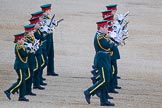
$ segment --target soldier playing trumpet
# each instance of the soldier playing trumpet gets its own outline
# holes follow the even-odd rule
[[[35,38],[33,32],[34,34],[33,29],[34,31],[34,25],[30,24],[31,25],[25,25],[24,28],[25,32],[24,36],[25,34],[25,40],[24,38],[25,42],[25,45],[28,50],[29,50],[28,59],[28,63],[30,71],[30,73],[31,77],[26,81],[26,93],[27,95],[36,96],[36,94],[32,92],[32,86],[34,71],[36,65],[36,61],[35,52],[37,50],[37,46],[35,44]]]
[[[54,47],[53,36],[53,32],[51,31],[52,32],[48,32],[47,35],[48,35],[47,38],[47,54],[48,58],[47,69],[47,75],[52,76],[57,76],[59,75],[55,72],[54,63]],[[44,10],[44,22],[50,21],[51,17],[50,14],[51,8],[51,4],[46,4],[41,6],[40,6],[42,10],[43,12]]]
[[[22,101],[28,101],[30,100],[25,97],[26,93],[26,84],[25,80],[31,76],[27,76],[27,74],[26,74],[28,71],[28,52],[25,47],[24,44],[24,33],[20,33],[20,34],[13,35],[15,36],[15,40],[14,43],[16,43],[15,46],[15,54],[16,60],[15,58],[14,68],[17,73],[18,77],[17,82],[16,82],[8,89],[4,91],[4,92],[9,100],[11,100],[11,96],[10,98],[11,93],[13,93],[19,89],[19,99],[17,100]]]

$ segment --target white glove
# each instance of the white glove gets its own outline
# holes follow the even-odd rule
[[[58,23],[55,19],[52,23],[53,25],[57,27],[58,25]]]
[[[114,39],[116,36],[117,38],[117,34],[116,33],[112,31],[110,34],[110,37]]]
[[[122,21],[124,19],[124,15],[120,14],[117,15],[117,20]]]
[[[28,42],[27,47],[31,49],[33,47],[32,43],[29,43]]]
[[[117,32],[112,31],[110,34],[110,37],[114,39],[116,42],[121,43],[123,41],[119,34],[115,33]]]
[[[121,26],[118,21],[115,21],[113,25],[113,30],[117,33],[118,33],[121,27]]]
[[[37,51],[39,48],[40,41],[39,43],[40,40],[35,39],[34,45],[32,46],[34,46],[34,50]]]
[[[34,44],[39,44],[39,41],[41,40],[36,39],[35,40]]]

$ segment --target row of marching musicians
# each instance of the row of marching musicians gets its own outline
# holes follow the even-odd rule
[[[119,87],[118,84],[118,79],[121,79],[118,76],[117,60],[120,59],[120,55],[119,53],[118,46],[121,45],[121,46],[125,45],[125,41],[128,37],[128,32],[127,28],[128,20],[126,17],[129,13],[130,12],[126,12],[123,16],[123,14],[118,14],[116,13],[117,9],[117,4],[113,4],[106,6],[107,10],[102,12],[102,14],[103,20],[100,21],[96,23],[97,25],[97,31],[94,38],[94,46],[96,53],[94,58],[94,62],[92,66],[93,70],[91,72],[93,76],[91,78],[93,85],[84,91],[85,98],[87,103],[90,104],[91,95],[92,96],[97,95],[100,99],[100,105],[103,106],[114,106],[115,104],[107,100],[109,99],[113,99],[113,97],[109,96],[108,93],[117,93],[119,92],[114,89],[121,89],[120,85]]]
[[[14,68],[18,76],[18,78],[16,82],[10,87],[6,90],[4,92],[8,99],[11,100],[11,94],[19,93],[19,101],[28,101],[30,100],[25,97],[27,95],[36,96],[35,92],[34,94],[32,90],[33,89],[35,89],[44,90],[47,83],[44,82],[46,79],[42,77],[43,73],[43,69],[47,66],[47,75],[53,76],[57,76],[59,75],[54,72],[54,58],[53,33],[52,33],[55,28],[58,24],[58,22],[54,19],[54,15],[51,19],[50,16],[51,4],[46,4],[41,6],[40,6],[42,10],[37,12],[32,13],[32,18],[28,21],[30,21],[30,24],[24,26],[24,28],[25,32],[14,35],[15,51],[15,59]]]

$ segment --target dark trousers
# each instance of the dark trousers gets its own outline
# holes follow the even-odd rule
[[[48,44],[50,45],[48,46],[50,46],[48,50],[49,50],[47,54],[48,58],[47,56],[48,59],[47,68],[47,74],[53,74],[55,72],[54,69],[54,49],[53,42],[52,42]]]
[[[45,62],[43,66],[42,67],[43,69],[47,66],[48,62],[48,57],[47,59],[48,56],[46,50],[43,50],[43,52],[44,62]]]
[[[114,90],[117,85],[118,85],[117,76],[118,71],[117,68],[117,60],[111,60],[112,72],[112,76],[110,81],[109,88],[110,91]]]
[[[49,34],[48,33],[47,40],[47,56],[48,60],[47,67],[47,75],[50,74],[54,74],[55,73],[54,66],[54,46],[53,37],[53,33]]]
[[[117,60],[112,60],[111,63],[112,64],[114,68],[113,79],[113,85],[116,87],[118,84],[117,77],[118,71],[117,64]]]
[[[104,103],[107,102],[108,98],[108,94],[107,85],[109,84],[105,84],[105,86],[104,84],[100,90],[101,95],[100,96],[100,103]]]
[[[94,64],[98,71],[99,78],[97,82],[96,82],[84,92],[89,93],[87,94],[92,95],[97,92],[99,91],[101,94],[100,98],[100,102],[103,103],[107,102],[108,93],[107,95],[108,86],[110,79],[111,68],[110,59],[110,55],[108,53],[102,52],[97,52],[94,59]]]
[[[29,70],[25,69],[20,69],[16,70],[18,77],[17,81],[14,83],[13,84],[7,91],[11,93],[13,93],[17,91],[19,88],[19,98],[21,98],[25,96],[26,94],[26,84],[25,80],[27,75],[26,76],[26,72]]]
[[[36,61],[35,58],[35,54],[29,54],[28,59],[28,63],[29,67],[27,75],[29,76],[30,73],[30,77],[27,79],[26,80],[26,94],[28,94],[32,92],[32,85],[34,74],[35,65]]]
[[[39,79],[40,77],[39,81],[40,79],[40,84],[43,83],[43,70],[46,66],[47,62],[47,56],[46,58],[43,52],[41,55],[41,63],[42,61],[40,73]]]
[[[40,78],[42,71],[42,66],[41,68],[42,63],[42,59],[41,54],[37,54],[36,56],[38,67],[36,71],[34,73],[34,79],[33,80],[34,86],[38,87],[39,85],[40,87]]]

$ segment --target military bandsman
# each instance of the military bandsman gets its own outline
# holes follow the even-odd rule
[[[107,28],[108,24],[106,20],[101,20],[103,21],[97,22],[97,28],[98,30],[95,35],[94,41],[94,45],[96,53],[95,55],[94,62],[94,67],[98,70],[96,74],[99,76],[98,81],[97,81],[90,87],[84,91],[85,98],[88,104],[90,104],[90,100],[91,96],[92,95],[97,91],[101,92],[100,93],[100,105],[103,106],[114,106],[114,104],[108,101],[108,92],[107,94],[108,86],[110,81],[111,65],[111,57],[110,59],[111,52],[110,48],[114,47],[114,44],[112,43],[111,42],[107,36],[108,30]]]
[[[114,90],[116,89],[120,89],[122,88],[118,86],[118,80],[117,75],[118,73],[117,60],[120,59],[120,55],[119,50],[117,45],[116,47],[115,47],[112,49],[111,50],[113,51],[113,55],[111,57],[111,63],[113,71],[113,74],[111,82],[111,87],[109,92],[114,93],[118,93],[118,92]],[[112,12],[112,16],[107,19],[108,21],[112,21],[114,25],[115,19],[116,14],[115,16],[117,9],[117,4],[111,4],[107,6],[106,5],[107,10],[111,10]],[[110,39],[116,43],[121,44],[117,42],[113,39],[113,38]],[[111,30],[108,31],[112,32],[112,28]],[[116,35],[118,35],[117,32]]]
[[[44,69],[47,65],[48,61],[47,56],[47,36],[46,38],[47,34],[42,31],[43,29],[43,13],[45,12],[41,11],[36,11],[38,12],[35,12],[31,14],[32,16],[31,20],[34,20],[30,23],[34,23],[34,24],[38,23],[39,25],[37,28],[35,32],[38,32],[36,33],[42,35],[40,36],[41,40],[41,45],[44,61],[45,62],[43,66],[42,65],[42,69]],[[45,80],[47,79],[42,77],[43,73],[43,71],[42,72],[41,79],[44,80]],[[47,85],[45,84],[41,83],[43,84],[41,85]],[[37,19],[38,18],[40,19]]]
[[[52,18],[51,18],[50,14],[51,8],[51,4],[46,4],[41,6],[40,6],[42,10],[31,14],[32,18],[29,20],[30,24],[24,26],[25,32],[25,33],[16,34],[14,42],[16,43],[15,46],[15,53],[16,57],[15,61],[14,66],[15,71],[17,72],[18,78],[17,82],[13,84],[10,88],[4,91],[5,94],[9,100],[11,100],[11,96],[10,98],[11,93],[14,94],[19,92],[19,101],[30,101],[24,96],[27,95],[36,96],[36,94],[32,92],[32,82],[33,84],[33,89],[38,89],[42,90],[45,89],[42,85],[44,86],[48,84],[42,81],[47,80],[41,76],[43,76],[43,70],[47,65],[47,75],[54,76],[58,76],[54,69],[54,50],[53,35],[53,31],[54,29],[62,19],[61,20],[57,22],[54,18],[54,14]]]
[[[25,40],[24,38],[26,48],[29,50],[28,58],[29,72],[31,73],[29,73],[31,77],[26,81],[26,93],[27,95],[36,96],[36,94],[32,92],[32,87],[33,79],[34,71],[36,64],[35,49],[34,45],[35,43],[35,38],[33,32],[34,34],[33,30],[34,31],[33,25],[25,25],[24,28],[25,32],[24,37],[25,35]]]
[[[47,40],[47,57],[48,55],[47,59],[48,57],[47,70],[47,75],[50,76],[57,76],[59,75],[55,72],[54,63],[54,47],[53,36],[53,32],[49,32],[51,33],[48,33]],[[44,4],[46,5],[42,5],[40,6],[43,12],[44,16],[43,15],[44,21],[45,23],[49,22],[49,21],[51,18],[50,14],[51,8],[51,4]]]
[[[35,24],[34,28],[35,30],[34,35],[37,40],[39,40],[39,44],[38,47],[39,47],[37,51],[36,50],[36,55],[38,63],[38,69],[35,71],[39,73],[39,81],[40,85],[46,86],[47,84],[48,83],[44,83],[43,80],[44,79],[43,76],[43,70],[45,67],[47,63],[47,56],[46,56],[43,54],[47,51],[45,50],[46,44],[46,35],[44,34],[39,30],[42,25],[40,19],[40,17],[36,17],[38,18],[34,18],[30,19],[30,23],[31,21],[35,21],[33,23]]]
[[[30,100],[25,97],[26,93],[26,82],[25,80],[31,76],[27,76],[28,70],[29,70],[28,67],[28,52],[25,47],[24,44],[24,33],[20,33],[20,34],[13,35],[15,36],[15,41],[14,39],[15,45],[15,54],[16,60],[15,58],[14,68],[18,76],[17,82],[16,82],[8,89],[4,91],[4,92],[9,100],[11,100],[11,96],[10,98],[11,93],[13,93],[17,91],[19,88],[19,99],[17,100],[22,101],[28,101]]]

